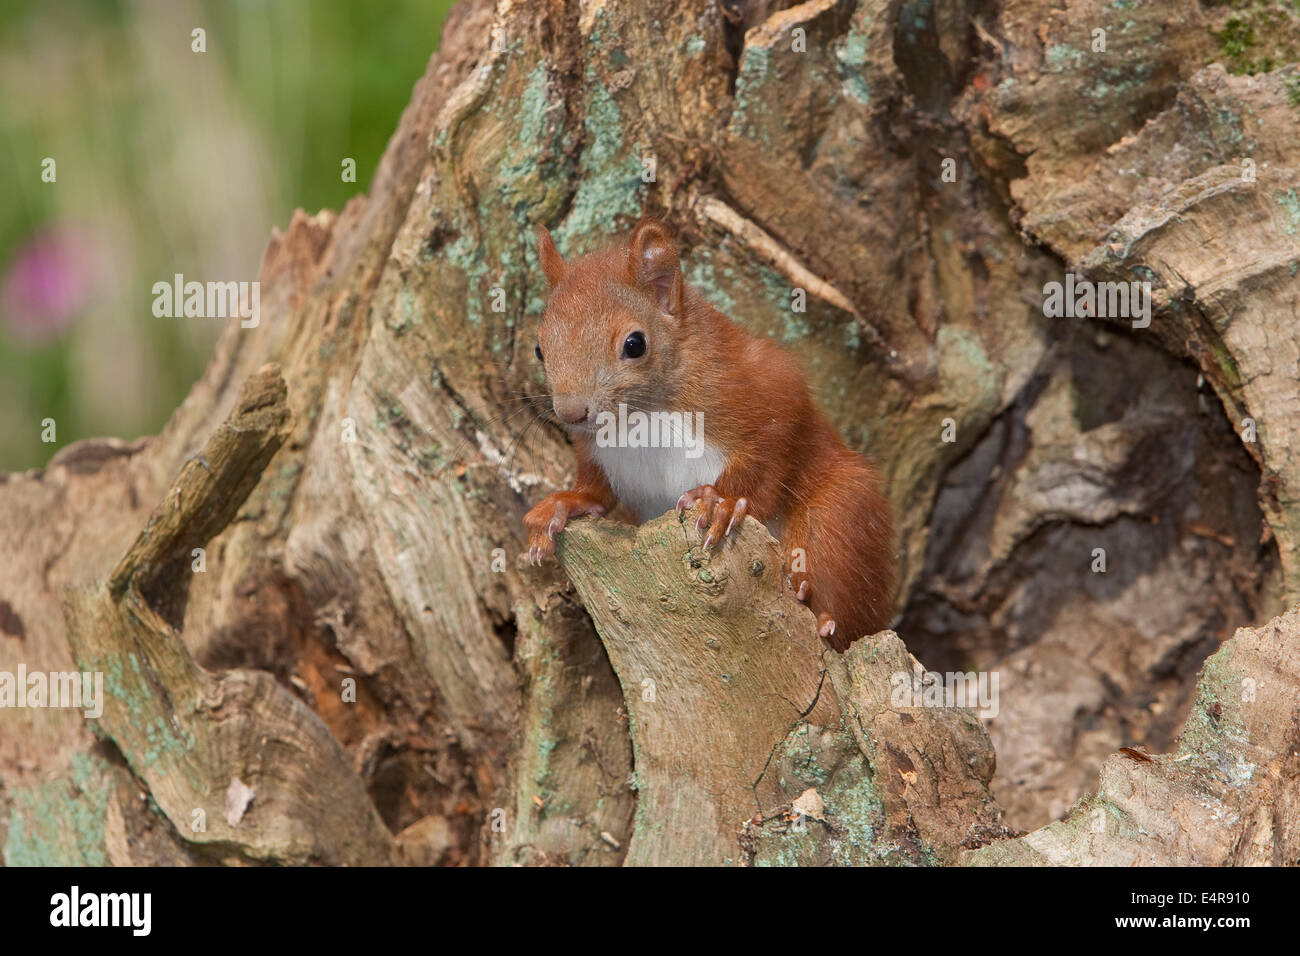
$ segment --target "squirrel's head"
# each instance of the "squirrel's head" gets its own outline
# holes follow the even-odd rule
[[[537,356],[544,364],[556,416],[571,430],[595,431],[601,412],[616,413],[620,402],[632,410],[652,411],[665,408],[677,390],[685,296],[677,246],[667,226],[656,220],[642,219],[626,241],[566,263],[545,227],[538,226],[539,258],[551,290],[538,332]]]

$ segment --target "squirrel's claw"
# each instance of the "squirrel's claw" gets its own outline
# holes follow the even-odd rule
[[[555,536],[563,531],[569,517],[576,517],[586,514],[600,517],[606,513],[607,507],[600,502],[575,492],[561,492],[547,496],[525,515],[524,520],[529,546],[528,557],[531,564],[540,566],[546,558],[554,554],[556,549]]]
[[[747,499],[742,498],[719,498],[713,509],[707,537],[704,546],[706,550],[712,543],[720,543],[732,530],[738,521],[743,521],[748,505]]]
[[[678,513],[689,507],[698,507],[699,513],[695,523],[696,531],[706,531],[703,547],[706,550],[722,541],[744,517],[748,511],[748,501],[745,497],[723,498],[712,485],[702,485],[683,494],[678,502]]]
[[[546,498],[525,515],[524,521],[528,534],[529,549],[528,554],[530,563],[535,566],[540,566],[545,558],[554,553],[555,549],[554,535],[564,528],[567,517],[567,510],[563,502],[552,498]]]
[[[726,527],[723,533],[725,536],[730,534],[735,526],[739,523],[743,524],[743,520],[748,511],[748,499],[744,497],[740,497],[735,499],[730,511]]]
[[[529,563],[535,566],[541,566],[545,558],[555,554],[555,544],[552,538],[538,539],[530,537],[530,546],[528,552]]]

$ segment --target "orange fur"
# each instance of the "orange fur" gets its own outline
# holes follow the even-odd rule
[[[822,633],[834,649],[844,651],[853,640],[889,626],[895,575],[891,512],[875,468],[846,446],[815,404],[794,358],[776,343],[752,335],[720,313],[682,282],[675,243],[664,224],[646,219],[627,241],[566,264],[543,228],[539,230],[540,257],[553,289],[538,335],[555,404],[606,412],[622,401],[635,408],[705,412],[710,439],[725,455],[726,466],[710,487],[682,490],[686,503],[699,502],[713,543],[723,539],[734,516],[745,513],[780,530],[791,588],[796,591],[807,581],[807,602],[822,624],[834,620],[834,633]],[[573,490],[548,496],[525,516],[531,554],[536,560],[554,551],[553,539],[569,516],[610,511],[617,503],[611,484],[591,453],[592,432],[571,428],[579,468]],[[650,344],[643,360],[619,360],[619,349],[631,331],[643,331]],[[794,549],[803,549],[807,570],[789,571]]]

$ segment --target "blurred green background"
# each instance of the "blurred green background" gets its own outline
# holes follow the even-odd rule
[[[57,449],[82,438],[106,434],[129,438],[158,431],[198,377],[226,320],[215,318],[156,318],[152,285],[182,272],[187,280],[252,281],[272,227],[287,225],[293,209],[341,208],[350,196],[364,192],[412,90],[434,50],[451,0],[4,0],[0,5],[0,338],[0,471],[43,466]],[[56,420],[57,442],[42,443],[42,419]],[[342,160],[356,160],[356,182],[342,182]],[[206,53],[192,52],[193,29],[205,29]],[[54,159],[56,182],[42,182],[43,161]]]

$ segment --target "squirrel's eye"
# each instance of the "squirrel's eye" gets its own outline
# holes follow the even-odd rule
[[[539,344],[535,344],[535,355],[539,361],[543,361],[543,354]]]
[[[633,359],[638,358],[644,355],[646,350],[646,342],[644,333],[639,331],[635,331],[628,336],[623,344],[621,357],[627,359]]]

